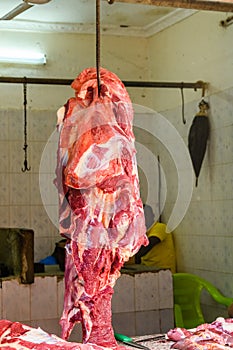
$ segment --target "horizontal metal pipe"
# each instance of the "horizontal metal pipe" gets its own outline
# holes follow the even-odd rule
[[[122,81],[126,87],[130,87],[153,88],[176,88],[195,89],[193,90],[200,89],[206,89],[207,83],[202,81],[192,82],[169,82],[137,81]],[[29,84],[48,85],[71,85],[73,79],[68,79],[46,78],[37,78],[17,77],[0,77],[0,83],[6,83],[21,84],[25,82]]]
[[[69,79],[65,79],[49,78],[37,78],[19,77],[0,77],[0,83],[8,83],[19,84],[24,83],[42,85],[69,85],[71,84],[73,80]]]
[[[34,6],[27,3],[22,3],[16,7],[11,11],[7,13],[7,14],[0,18],[0,20],[10,20],[17,16],[28,9]]]
[[[117,2],[121,2],[133,4],[151,5],[165,7],[170,7],[181,8],[199,10],[215,11],[228,12],[233,12],[233,2],[231,1],[225,1],[227,2],[220,0],[221,1],[201,0],[114,0]]]

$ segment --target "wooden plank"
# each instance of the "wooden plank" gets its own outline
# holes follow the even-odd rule
[[[163,7],[171,7],[188,9],[201,10],[213,11],[228,12],[233,12],[233,1],[227,0],[229,1],[217,1],[211,0],[213,1],[205,0],[116,0],[114,1],[133,4],[150,5],[158,6]],[[110,3],[111,0],[109,0]]]

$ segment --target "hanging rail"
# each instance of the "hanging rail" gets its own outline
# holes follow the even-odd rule
[[[218,1],[214,0],[180,0],[114,0],[117,2],[121,2],[131,4],[152,5],[156,6],[169,7],[181,8],[197,10],[217,11],[228,12],[233,12],[233,4],[231,0],[224,1],[222,0]]]
[[[183,89],[181,88],[190,89],[195,89],[193,90],[200,89],[207,89],[208,83],[202,81],[192,82],[169,82],[137,81],[122,81],[126,87],[131,87],[154,88],[176,88]],[[28,82],[26,84],[57,85],[71,85],[73,79],[68,79],[46,78],[41,78],[9,77],[0,77],[0,83],[13,83],[15,84]]]

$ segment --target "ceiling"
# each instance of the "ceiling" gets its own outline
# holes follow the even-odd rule
[[[16,30],[42,32],[59,32],[82,33],[95,33],[96,20],[95,17],[96,9],[95,0],[51,0],[50,2],[42,4],[36,4],[10,20],[0,20],[0,30]],[[124,35],[146,37],[150,36],[193,14],[196,10],[156,6],[133,3],[114,2],[113,4],[109,4],[106,0],[102,0],[101,3],[100,25],[102,34],[120,35]],[[19,5],[23,3],[23,0],[5,0],[1,1],[0,18]]]

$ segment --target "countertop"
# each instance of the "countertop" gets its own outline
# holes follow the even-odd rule
[[[148,272],[159,272],[161,269],[154,267],[150,267],[138,264],[133,264],[135,265],[126,265],[120,269],[121,274],[125,274],[133,276],[137,274]],[[45,265],[45,272],[40,272],[34,273],[35,278],[36,277],[57,276],[60,278],[64,278],[64,272],[60,270],[59,265]],[[10,275],[6,277],[0,277],[0,281],[5,281],[19,278],[19,276],[15,275]]]
[[[147,347],[148,349],[153,350],[170,350],[171,347],[174,342],[169,341],[165,339],[165,335],[163,338],[156,338],[159,336],[163,336],[158,334],[154,334],[152,335],[148,335],[142,336],[132,337],[133,341],[138,343],[139,344]],[[127,345],[123,345],[128,349],[136,349],[138,348],[134,347]],[[145,339],[144,341],[142,340]]]
[[[123,266],[120,271],[123,274],[135,274],[145,272],[157,272],[161,270],[162,269],[157,268],[153,266],[147,266],[140,264],[127,264]]]

